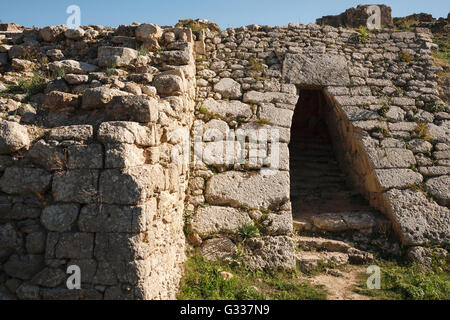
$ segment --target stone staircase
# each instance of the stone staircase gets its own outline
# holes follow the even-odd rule
[[[347,184],[345,176],[336,160],[330,138],[326,136],[312,138],[307,136],[302,136],[294,138],[290,145],[291,173],[291,198],[294,220],[294,224],[300,229],[304,228],[327,232],[343,232],[353,230],[368,232],[377,225],[378,221],[384,219],[377,211],[371,208],[367,200],[362,197],[359,192]]]
[[[349,263],[356,264],[362,264],[372,261],[374,257],[371,253],[359,250],[353,247],[353,244],[347,242],[317,237],[294,236],[294,240],[297,249],[296,258],[297,264],[300,270],[304,272],[310,272],[319,267],[343,266]]]

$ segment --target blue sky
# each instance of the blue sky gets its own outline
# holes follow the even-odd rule
[[[243,26],[251,24],[272,25],[286,25],[290,22],[299,22],[307,24],[324,15],[341,13],[346,9],[361,4],[366,4],[371,2],[343,0],[310,0],[306,1],[296,0],[138,0],[108,0],[39,0],[26,1],[22,0],[1,0],[0,5],[0,20],[7,22],[13,22],[23,25],[40,27],[50,25],[65,24],[68,16],[65,9],[70,5],[78,5],[81,9],[81,25],[95,24],[110,26],[117,26],[121,24],[129,24],[135,21],[140,22],[150,22],[162,25],[174,25],[179,19],[188,18],[206,18],[219,24],[222,28]],[[392,7],[394,16],[404,16],[414,13],[423,12],[430,13],[437,17],[446,16],[450,10],[450,0],[445,0],[383,0],[382,2]]]

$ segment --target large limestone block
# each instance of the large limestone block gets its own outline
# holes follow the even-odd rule
[[[206,196],[208,203],[219,205],[230,205],[236,207],[245,207],[264,210],[277,208],[289,200],[290,188],[290,182],[289,173],[281,171],[273,175],[263,175],[259,173],[247,173],[231,171],[213,176],[207,183]]]
[[[172,74],[161,73],[155,76],[153,80],[152,84],[157,90],[158,94],[162,96],[179,95],[182,93],[184,87],[183,84],[183,80],[180,76]]]
[[[242,96],[242,92],[241,85],[237,82],[234,80],[230,78],[222,78],[214,87],[214,91],[220,93],[224,98],[237,99],[241,97]]]
[[[253,223],[252,222],[247,213],[233,208],[227,207],[209,206],[211,207],[200,207],[192,221],[192,227],[194,231],[200,234],[208,235],[212,233],[217,233],[221,232],[226,233],[235,233],[241,225]]]
[[[264,92],[266,93],[255,91],[249,91],[244,94],[243,101],[246,103],[258,104],[263,103],[278,103],[286,105],[291,106],[290,109],[294,109],[297,103],[299,98],[296,94],[277,92]]]
[[[141,146],[153,146],[157,144],[159,140],[156,128],[154,127],[149,127],[141,125],[135,122],[116,121],[114,122],[105,122],[101,124],[99,129],[97,138],[100,142],[113,144],[118,143],[135,144]]]
[[[144,95],[140,96],[129,95],[127,96],[115,96],[108,105],[106,112],[108,119],[114,121],[133,121],[145,123],[153,122],[153,123],[157,122],[159,115],[158,101],[155,99]]]
[[[44,170],[37,168],[20,168],[10,167],[5,170],[3,175],[0,180],[0,190],[8,194],[31,194],[42,193],[46,191],[50,184],[51,179],[51,175]]]
[[[278,126],[290,128],[292,123],[292,119],[294,112],[291,110],[286,109],[278,108],[271,104],[262,104],[260,111],[260,119],[267,119],[271,122],[269,123]]]
[[[23,148],[28,148],[30,144],[30,141],[28,133],[27,128],[17,123],[9,121],[0,120],[0,154],[9,154],[17,151]]]
[[[376,169],[375,172],[380,183],[383,189],[386,190],[393,188],[405,188],[409,186],[423,181],[423,177],[418,173],[410,169]]]
[[[450,206],[450,176],[446,175],[440,177],[429,179],[426,183],[427,189],[436,201],[440,204],[444,206]]]
[[[367,151],[368,156],[373,165],[377,169],[400,168],[411,168],[411,166],[416,164],[416,160],[414,156],[412,151],[406,149],[394,148],[388,148],[384,149],[378,148],[369,148]]]
[[[66,204],[62,205],[58,205],[48,206],[43,210],[41,217],[41,222],[46,229],[50,231],[61,232],[65,232],[70,231],[72,227],[78,216],[79,209],[79,205],[71,204]]]
[[[47,258],[68,259],[89,259],[93,257],[94,243],[94,233],[49,233],[47,239],[46,256]]]
[[[99,47],[98,52],[98,62],[99,66],[104,67],[110,67],[114,66],[117,67],[121,67],[129,65],[132,61],[138,57],[138,53],[135,49],[120,47]]]
[[[429,201],[423,192],[410,190],[400,190],[394,189],[387,192],[386,196],[389,201],[392,208],[392,216],[400,230],[402,240],[405,245],[412,246],[423,245],[428,243],[446,245],[450,244],[450,210],[446,207],[440,206],[433,201]]]
[[[332,85],[345,86],[350,84],[350,79],[348,69],[347,61],[344,56],[328,54],[318,55],[314,56],[313,58],[302,54],[287,54],[283,64],[283,79],[288,83],[299,85],[318,85],[323,86]]]
[[[144,150],[132,144],[117,143],[115,144],[107,144],[105,147],[106,152],[105,165],[106,168],[122,168],[139,166],[145,164],[146,160],[144,154]]]
[[[100,232],[109,233],[113,232],[128,233],[138,233],[146,231],[150,228],[153,218],[157,212],[157,206],[156,199],[153,200],[143,205],[137,206],[125,206],[102,204],[91,204],[82,208],[78,221],[78,225],[81,232]]]
[[[162,31],[161,27],[151,23],[140,24],[136,29],[136,38],[140,41],[144,42],[151,39],[159,39],[162,35]]]
[[[85,90],[82,97],[82,109],[88,109],[99,108],[112,101],[114,97],[120,96],[124,96],[129,95],[129,93],[116,89],[112,89],[104,87],[100,87],[98,88],[94,88]]]
[[[160,165],[146,165],[144,166],[128,168],[121,170],[117,169],[105,170],[100,177],[100,196],[102,199],[103,203],[114,204],[139,204],[152,196],[155,192],[159,192],[165,190],[166,184],[166,177],[162,168]]]
[[[97,190],[99,170],[92,170],[82,169],[80,170],[71,170],[61,173],[54,174],[52,189],[55,201],[61,202],[88,203],[98,200]]]
[[[232,258],[237,248],[235,244],[231,240],[227,238],[213,238],[215,239],[210,239],[204,242],[200,250],[200,252],[205,259],[210,260],[218,260],[223,261],[228,260]]]
[[[64,36],[64,33],[67,29],[67,27],[63,25],[58,25],[60,26],[50,26],[43,28],[39,30],[39,33],[43,40],[47,42],[54,42],[58,41],[63,40]]]
[[[67,126],[59,127],[51,129],[49,135],[50,139],[60,141],[69,140],[82,141],[91,139],[93,136],[93,127],[90,125],[74,125],[72,126]]]
[[[252,269],[273,269],[278,268],[291,269],[295,268],[296,263],[295,258],[295,250],[292,238],[287,236],[278,236],[276,237],[250,238],[245,242],[246,262],[247,266]]]
[[[97,66],[82,62],[74,60],[62,60],[64,61],[59,61],[53,62],[48,65],[49,69],[53,72],[55,72],[59,70],[63,70],[67,74],[86,74],[88,73],[97,71],[99,69]]]
[[[218,115],[222,119],[228,121],[239,119],[248,120],[252,117],[253,113],[249,105],[236,100],[230,101],[217,101],[211,98],[209,98],[203,102],[203,105],[210,114]]]

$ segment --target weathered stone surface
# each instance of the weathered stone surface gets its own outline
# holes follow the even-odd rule
[[[28,133],[27,128],[17,123],[9,121],[0,120],[0,154],[9,154],[17,151],[23,148],[28,148],[30,144],[30,141]]]
[[[399,229],[404,244],[410,246],[419,246],[427,243],[440,244],[450,244],[450,209],[438,205],[434,202],[430,202],[422,192],[410,190],[400,190],[394,189],[387,192],[386,195],[392,207],[392,216]]]
[[[98,261],[125,261],[127,262],[135,260],[141,260],[149,258],[151,251],[151,246],[146,242],[141,240],[141,234],[116,233],[96,233],[94,255]]]
[[[192,221],[192,227],[195,232],[206,235],[214,233],[235,233],[238,229],[240,227],[245,224],[253,224],[247,213],[232,208],[212,206],[210,207],[203,207],[199,208]]]
[[[144,96],[135,96],[132,95],[128,96],[117,96],[112,99],[107,108],[106,113],[109,120],[116,121],[133,121],[146,123],[153,122],[157,122],[159,115],[158,101],[152,97]]]
[[[156,199],[154,201],[138,206],[125,206],[109,205],[105,204],[101,205],[93,204],[83,207],[78,220],[79,229],[83,232],[112,232],[135,233],[144,232],[149,228],[152,221],[157,212]]]
[[[81,170],[71,170],[55,175],[53,179],[52,190],[55,201],[63,202],[86,203],[94,202],[97,198],[98,170],[79,169]]]
[[[262,223],[264,230],[264,234],[269,235],[277,236],[282,235],[291,235],[293,231],[292,214],[290,211],[284,211],[276,214],[272,213],[268,214],[266,219]]]
[[[258,104],[263,103],[278,103],[287,105],[291,106],[291,109],[294,109],[299,97],[295,94],[284,93],[276,92],[266,92],[264,93],[256,91],[249,91],[244,94],[243,98],[243,102],[248,103]]]
[[[67,126],[59,127],[51,129],[50,133],[49,135],[50,139],[61,141],[68,140],[82,141],[91,139],[93,136],[93,127],[90,125],[75,125],[71,126]]]
[[[409,186],[423,181],[423,177],[419,174],[410,169],[376,169],[375,172],[380,183],[383,189],[386,190],[393,188],[405,188]]]
[[[41,140],[36,143],[33,146],[30,150],[27,155],[35,163],[43,167],[47,170],[56,170],[64,168],[65,164],[65,157],[62,151],[54,141],[50,141],[48,144],[45,140]]]
[[[45,232],[35,232],[27,235],[26,239],[26,243],[25,246],[28,253],[33,254],[41,254],[45,252],[46,234]]]
[[[139,166],[145,164],[146,160],[144,154],[144,150],[132,144],[117,143],[115,144],[107,144],[106,149],[105,168],[122,168]]]
[[[249,105],[236,100],[232,101],[217,101],[211,98],[209,98],[203,102],[203,106],[206,108],[207,112],[212,114],[217,115],[221,118],[227,121],[235,120],[237,119],[248,120],[252,117],[253,113]]]
[[[31,281],[31,283],[35,285],[40,286],[51,288],[57,287],[59,285],[65,280],[67,276],[65,272],[60,269],[52,268],[46,268],[43,270],[35,275]]]
[[[32,277],[44,267],[44,257],[41,255],[21,255],[13,254],[4,265],[4,270],[9,276],[20,279],[25,280],[31,279]]]
[[[210,204],[223,205],[229,205],[237,207],[247,207],[255,209],[273,209],[288,201],[290,192],[290,181],[288,172],[279,172],[273,175],[269,175],[265,176],[258,173],[254,174],[231,171],[213,176],[207,183],[206,194],[206,199]]]
[[[39,300],[40,296],[40,288],[37,286],[35,286],[24,283],[25,284],[20,285],[16,291],[17,296],[19,299],[28,300]]]
[[[90,144],[88,145],[72,145],[67,148],[67,169],[103,169],[103,147],[99,144]]]
[[[88,75],[74,74],[66,74],[64,78],[68,84],[75,85],[86,83],[89,81],[89,77]]]
[[[39,30],[39,33],[43,40],[47,42],[54,42],[58,41],[63,40],[64,36],[64,33],[67,29],[67,27],[63,25],[58,25],[60,26],[49,26]]]
[[[250,238],[245,242],[246,260],[246,264],[249,268],[256,269],[271,269],[279,267],[287,269],[291,269],[295,267],[295,253],[294,244],[291,238],[286,236],[280,236],[276,237]]]
[[[116,121],[118,122],[105,122],[101,124],[98,133],[98,140],[106,144],[111,143],[111,144],[118,143],[136,144],[142,146],[154,146],[159,140],[157,136],[154,128],[150,128],[139,124],[134,122]]]
[[[292,123],[292,119],[294,112],[291,110],[278,108],[270,104],[263,104],[260,109],[260,118],[269,120],[271,124],[272,124],[283,127],[290,127]]]
[[[160,165],[147,165],[145,166],[128,168],[123,170],[113,169],[102,172],[100,179],[100,195],[104,203],[115,204],[139,204],[154,192],[165,189],[165,176]]]
[[[376,226],[376,220],[373,214],[369,212],[350,212],[346,213],[333,213],[317,215],[311,218],[313,225],[318,229],[330,232],[339,232],[353,230],[370,230]]]
[[[379,148],[378,149],[372,148],[367,149],[367,154],[375,169],[379,169],[398,168],[411,168],[411,166],[416,164],[416,160],[413,154],[410,150],[405,149],[393,148],[387,148],[383,149]]]
[[[104,67],[110,67],[114,66],[119,67],[130,65],[132,61],[138,57],[138,53],[135,49],[120,47],[99,47],[98,52],[98,62],[99,66]]]
[[[236,246],[230,239],[226,238],[216,238],[210,239],[205,241],[202,246],[200,250],[203,257],[208,260],[215,260],[224,261],[228,260],[232,258],[236,250]]]
[[[20,235],[15,229],[13,225],[9,223],[0,226],[0,259],[7,257],[12,251],[19,248],[22,244],[22,240]],[[6,256],[2,256],[4,253]]]
[[[153,80],[152,85],[156,88],[159,95],[163,96],[178,95],[182,92],[184,87],[182,78],[176,75],[162,73],[155,76]]]
[[[85,33],[85,32],[83,29],[79,28],[73,28],[75,29],[70,29],[66,30],[64,34],[66,38],[73,40],[81,40],[83,37]]]
[[[74,109],[79,107],[80,101],[79,96],[72,94],[63,92],[55,91],[51,91],[45,95],[42,107],[48,110],[55,110],[71,108]]]
[[[144,42],[151,39],[159,39],[162,35],[162,29],[158,26],[154,24],[150,23],[146,23],[144,24],[140,24],[136,29],[136,38],[140,41]]]
[[[450,176],[445,175],[440,177],[429,179],[426,184],[427,189],[435,200],[440,204],[444,206],[450,206]]]
[[[51,231],[62,232],[71,231],[72,227],[78,216],[79,209],[79,205],[71,204],[65,205],[55,205],[46,207],[43,211],[41,217],[41,222],[47,230]]]
[[[237,82],[234,80],[230,78],[223,78],[214,86],[214,90],[222,95],[223,98],[227,98],[234,99],[240,98],[242,96],[242,92],[241,85]]]
[[[0,189],[4,192],[10,194],[32,194],[41,193],[45,192],[48,188],[50,184],[51,179],[51,175],[44,170],[36,168],[22,168],[10,167],[5,170],[4,174],[0,180]]]
[[[81,107],[84,109],[89,109],[100,108],[112,101],[114,97],[119,96],[123,96],[128,95],[128,93],[117,89],[112,89],[104,87],[100,87],[98,88],[88,89],[84,91],[82,98],[82,103]]]
[[[52,233],[48,235],[57,239],[55,247],[49,246],[49,240],[47,243],[47,251],[46,253],[47,257],[55,257],[58,259],[85,259],[92,258],[93,254],[94,242],[94,233],[64,233],[56,234]]]
[[[327,54],[328,55],[318,55],[313,58],[311,58],[305,55],[295,54],[287,54],[283,66],[283,77],[286,82],[298,85],[321,85],[319,86],[335,85],[344,86],[350,84],[350,79],[348,71],[347,60],[343,56]]]
[[[88,73],[97,71],[99,69],[97,66],[82,62],[74,60],[65,60],[61,61],[56,61],[49,64],[49,69],[53,72],[57,72],[63,69],[65,73],[70,74],[86,74]]]

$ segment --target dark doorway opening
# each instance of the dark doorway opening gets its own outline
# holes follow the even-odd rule
[[[371,210],[370,206],[358,191],[348,184],[344,173],[336,159],[334,149],[341,147],[333,144],[335,140],[328,129],[326,119],[331,107],[328,103],[321,89],[301,89],[298,103],[295,110],[291,129],[290,156],[291,198],[294,222],[308,222],[312,217],[323,214],[350,212],[365,210]]]

